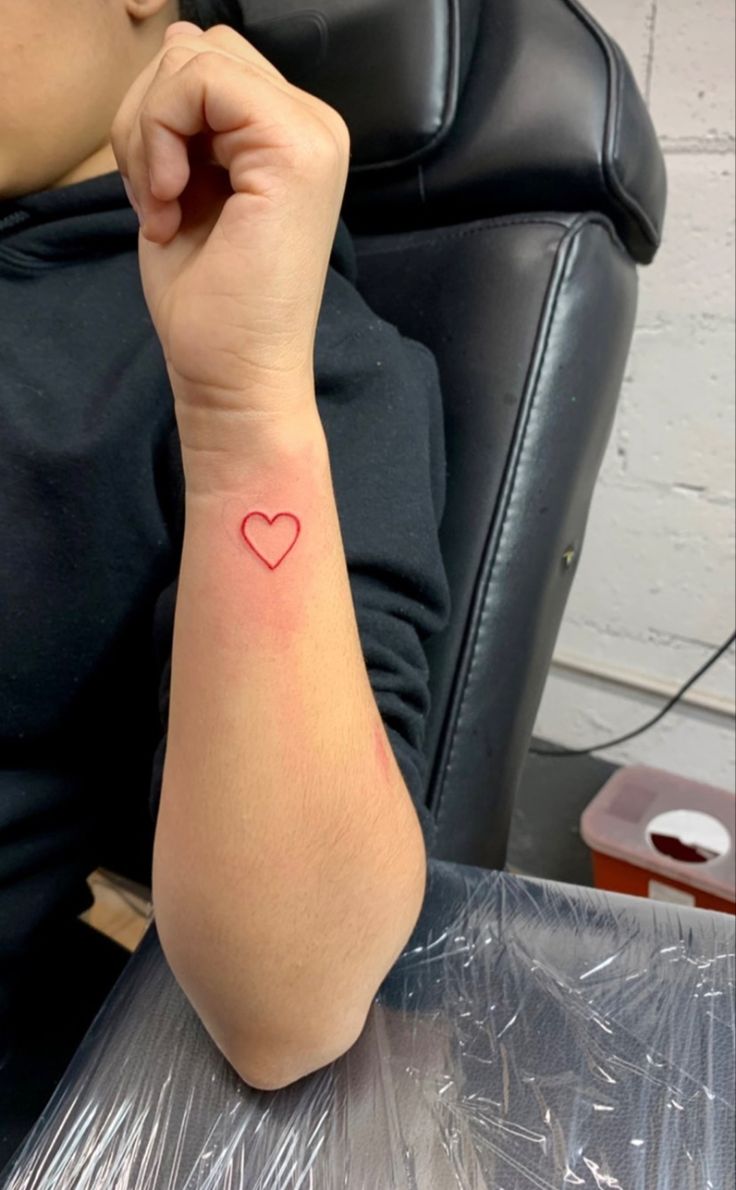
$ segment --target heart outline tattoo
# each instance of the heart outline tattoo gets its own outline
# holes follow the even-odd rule
[[[297,515],[287,512],[282,512],[270,517],[263,511],[252,511],[244,519],[241,526],[241,534],[246,544],[253,552],[270,570],[274,571],[280,566],[296,544],[301,532],[301,523]],[[254,518],[259,518],[266,523],[269,529],[273,528],[276,522],[284,518],[292,522],[294,531],[293,539],[282,553],[273,562],[262,552],[265,543],[262,539],[257,545],[249,531],[249,524]]]

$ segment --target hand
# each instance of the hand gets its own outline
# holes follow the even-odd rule
[[[200,445],[204,424],[231,420],[234,412],[269,418],[287,411],[313,389],[314,344],[332,247],[340,215],[349,165],[350,137],[342,117],[327,104],[290,84],[247,40],[225,25],[205,31],[188,22],[176,22],[168,28],[162,49],[129,89],[113,122],[111,140],[117,163],[145,222],[139,240],[139,261],[145,298],[166,359],[183,440],[187,425],[195,422]]]

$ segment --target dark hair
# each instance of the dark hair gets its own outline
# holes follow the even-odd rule
[[[179,0],[179,19],[194,22],[205,30],[217,24],[227,24],[243,35],[245,30],[243,9],[244,5],[243,0]]]

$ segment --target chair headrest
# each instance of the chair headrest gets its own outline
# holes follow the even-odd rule
[[[319,96],[341,111],[351,130],[355,166],[385,166],[425,153],[452,126],[462,82],[458,50],[462,42],[460,7],[452,0],[315,0],[244,0],[246,30],[249,40],[296,85]]]
[[[294,84],[326,100],[342,113],[352,133],[352,160],[345,214],[353,232],[373,233],[447,224],[530,210],[601,211],[610,218],[630,253],[641,262],[651,261],[660,243],[666,198],[664,162],[648,112],[623,54],[576,0],[241,0],[246,35]]]

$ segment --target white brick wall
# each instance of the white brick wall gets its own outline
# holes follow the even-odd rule
[[[616,424],[593,505],[587,541],[536,726],[537,734],[576,749],[625,732],[654,714],[668,695],[641,692],[652,684],[672,693],[734,629],[734,0],[587,0],[588,9],[624,48],[647,100],[666,153],[670,184],[670,202],[664,247],[652,266],[641,271],[642,292],[637,330]],[[696,688],[706,706],[687,704],[645,736],[604,754],[617,762],[650,764],[734,788],[734,650]],[[565,663],[598,673],[580,674]]]

